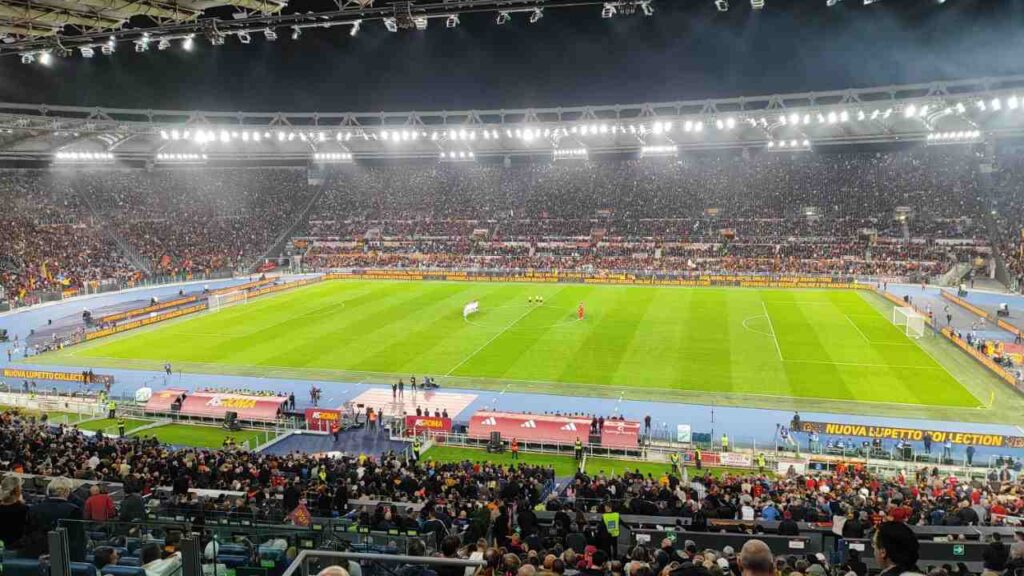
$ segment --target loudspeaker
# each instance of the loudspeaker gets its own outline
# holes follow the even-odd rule
[[[504,449],[504,445],[501,438],[501,433],[497,431],[490,432],[490,438],[487,447],[487,452],[502,452]]]

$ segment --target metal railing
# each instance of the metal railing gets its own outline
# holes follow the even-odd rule
[[[484,560],[477,560],[446,558],[347,552],[339,552],[316,550],[302,550],[281,576],[310,576],[310,563],[319,560],[328,560],[325,566],[330,565],[331,559],[338,560],[354,561],[361,564],[366,563],[382,565],[393,564],[435,566],[446,566],[478,569],[486,565]]]

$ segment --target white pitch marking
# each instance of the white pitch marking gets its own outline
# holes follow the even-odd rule
[[[784,360],[774,327],[769,313],[766,305],[764,301],[762,301],[762,306],[764,310],[764,314],[768,321],[771,332],[772,337],[776,347],[780,361],[784,361]]]
[[[843,315],[850,323],[866,342],[870,344],[873,343],[859,327],[853,320],[849,315],[843,314]]]

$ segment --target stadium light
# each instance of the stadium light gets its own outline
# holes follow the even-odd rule
[[[350,36],[354,37],[360,32],[361,24],[362,20],[355,20],[352,24],[350,31]]]
[[[241,32],[237,34],[237,36],[239,41],[243,44],[251,44],[251,36],[246,32]]]
[[[543,10],[538,7],[533,10],[529,18],[529,23],[533,24],[538,22],[543,16]]]
[[[829,7],[833,7],[838,4],[840,0],[826,0],[826,6]]]
[[[1019,105],[1016,95],[1012,95],[1007,98],[1007,105],[1008,109],[1012,110],[1016,110]]]
[[[751,8],[755,10],[760,10],[764,8],[765,4],[765,0],[750,0]]]
[[[500,11],[496,19],[496,25],[503,25],[510,21],[510,13],[506,11]]]
[[[578,160],[587,158],[588,152],[586,148],[579,148],[563,149],[557,148],[553,150],[553,159],[556,160],[577,159]]]
[[[183,50],[188,51],[192,51],[194,45],[194,41],[193,36],[190,35],[183,40],[182,45]]]
[[[50,66],[53,61],[51,53],[47,51],[44,51],[39,54],[38,60],[41,65],[46,66]]]
[[[678,147],[675,145],[651,145],[641,147],[641,157],[656,156],[669,156],[676,155],[678,151]]]
[[[729,8],[728,0],[715,0],[714,4],[716,8],[719,12],[727,12]]]
[[[392,17],[384,18],[383,22],[387,31],[389,32],[396,33],[398,32],[398,27],[396,18]]]
[[[79,49],[83,58],[93,58],[95,54],[94,48],[90,46],[84,46]]]
[[[912,103],[906,106],[904,110],[904,118],[911,118],[916,115],[917,109],[915,105]]]
[[[422,31],[427,29],[428,25],[428,19],[423,16],[418,16],[413,18],[413,21],[415,29]]]
[[[654,9],[651,3],[651,0],[642,0],[640,5],[642,12],[645,16],[653,16],[654,12]]]
[[[265,37],[266,41],[270,42],[277,41],[278,37],[277,33],[271,28],[269,27],[263,30]]]
[[[881,0],[863,0],[863,5],[866,6],[873,4]]]
[[[997,97],[998,98],[993,98],[991,102],[991,108],[995,111],[1000,111],[1002,107],[1002,105],[1001,100]]]
[[[455,28],[460,24],[460,20],[458,14],[452,14],[447,17],[446,22],[446,28]]]
[[[609,2],[603,4],[601,15],[602,18],[606,19],[614,17],[617,13],[617,8],[614,3]]]
[[[169,40],[163,38],[161,39],[160,39],[157,46],[159,51],[163,51],[169,48],[170,48],[171,44]]]

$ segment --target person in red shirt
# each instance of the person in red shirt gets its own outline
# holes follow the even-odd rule
[[[512,460],[519,460],[519,446],[517,438],[513,438],[510,444],[511,454]]]
[[[104,522],[112,518],[116,517],[117,513],[114,503],[110,496],[98,485],[93,485],[90,489],[90,497],[86,500],[83,511],[83,519],[98,522]]]

